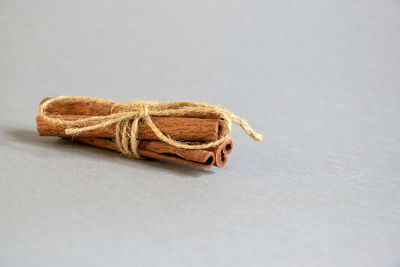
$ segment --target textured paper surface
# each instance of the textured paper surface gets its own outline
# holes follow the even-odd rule
[[[308,1],[303,3],[292,1],[129,1],[122,3],[107,3],[100,1],[4,1],[0,2],[0,143],[0,266],[366,266],[399,266],[400,262],[400,45],[400,4],[396,1]],[[75,144],[55,138],[38,137],[35,132],[35,118],[39,103],[45,96],[84,95],[127,101],[137,98],[165,101],[190,100],[219,104],[246,118],[256,130],[264,134],[264,143],[255,143],[235,127],[233,136],[235,147],[226,168],[205,172],[158,162],[129,160],[115,153]]]

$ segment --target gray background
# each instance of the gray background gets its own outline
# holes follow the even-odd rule
[[[0,102],[1,106],[0,219],[0,266],[345,266],[400,266],[400,92],[400,1],[144,1],[111,2],[89,1],[0,1]],[[233,135],[235,149],[226,168],[206,172],[159,162],[128,160],[114,153],[49,137],[38,137],[35,131],[35,118],[39,102],[43,97],[60,95],[93,96],[128,102],[136,98],[166,101],[189,100],[219,104],[246,118],[256,130],[264,134],[263,143],[254,142],[236,126]]]

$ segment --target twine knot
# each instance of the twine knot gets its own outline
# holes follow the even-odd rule
[[[42,103],[39,108],[39,115],[48,122],[57,125],[62,125],[66,126],[65,133],[69,135],[76,135],[83,132],[106,127],[112,124],[116,124],[115,141],[123,154],[129,157],[140,158],[137,148],[139,141],[137,140],[138,126],[139,120],[147,124],[154,133],[160,140],[177,148],[190,149],[204,149],[216,146],[228,139],[230,135],[233,121],[237,124],[251,137],[257,141],[262,141],[262,135],[255,132],[247,122],[226,109],[221,107],[203,103],[191,102],[166,102],[146,101],[138,100],[128,104],[115,102],[96,98],[72,96],[62,96],[50,99]],[[224,136],[215,141],[199,144],[193,144],[176,140],[164,134],[152,120],[151,116],[172,116],[178,117],[192,114],[207,115],[211,114],[220,118],[225,124],[227,130]],[[81,101],[82,102],[113,105],[112,109],[117,108],[117,112],[111,112],[111,114],[102,116],[93,116],[83,119],[71,121],[66,121],[59,118],[48,117],[45,109],[56,102],[69,102]],[[97,121],[92,125],[86,127],[85,123]]]

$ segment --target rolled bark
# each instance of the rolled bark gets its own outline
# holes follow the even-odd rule
[[[227,155],[231,153],[233,149],[233,141],[230,139],[229,139],[225,141],[218,146],[207,149],[205,150],[211,151],[215,156],[215,161],[214,165],[220,168],[225,166],[226,165],[228,160]]]
[[[157,159],[177,163],[188,166],[199,168],[205,170],[209,170],[213,165],[215,161],[215,156],[212,151],[200,150],[194,150],[180,149],[169,145],[159,141],[140,141],[138,148],[138,152],[141,156],[149,158]],[[109,139],[97,138],[85,138],[79,137],[73,140],[79,142],[94,146],[111,150],[115,151],[119,151],[117,144],[113,141]]]
[[[163,133],[176,140],[182,140],[196,142],[206,142],[215,141],[225,134],[225,125],[221,120],[217,119],[188,118],[180,117],[154,117],[153,120]],[[44,120],[41,116],[36,116],[37,126],[37,130],[40,136],[57,136],[65,138],[71,137],[73,136],[65,134],[66,126],[64,125],[55,125]],[[83,137],[115,138],[115,131],[116,123],[108,126],[80,133],[76,136]],[[139,122],[137,138],[141,140],[158,140],[158,138],[150,128],[143,122]],[[52,118],[58,118],[67,121],[83,119],[90,116],[76,115],[47,115]],[[97,123],[101,120],[94,120],[81,125],[82,126],[89,126]]]
[[[94,101],[80,101],[76,99],[69,99],[51,103],[46,109],[47,114],[64,115],[73,115],[96,116],[100,116],[109,115],[121,111],[129,105],[127,104],[123,104],[112,101],[105,101],[101,103]],[[178,117],[200,118],[219,119],[218,115],[212,114],[192,113],[190,114],[186,114]],[[53,98],[47,97],[41,101],[41,104],[48,100]]]

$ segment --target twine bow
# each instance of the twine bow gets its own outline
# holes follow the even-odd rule
[[[137,138],[138,126],[138,121],[142,121],[147,124],[154,133],[160,140],[177,148],[190,149],[204,149],[219,145],[230,137],[233,122],[237,124],[251,137],[257,141],[262,141],[262,135],[255,132],[247,122],[226,109],[221,107],[203,103],[192,102],[188,101],[184,102],[168,102],[146,101],[138,100],[128,104],[115,102],[91,97],[65,96],[55,97],[42,103],[39,108],[39,115],[46,121],[53,124],[66,126],[65,133],[69,135],[76,135],[80,133],[105,127],[112,124],[116,123],[116,130],[115,141],[123,154],[136,158],[140,157],[137,151],[138,142]],[[218,140],[202,144],[192,144],[185,142],[175,140],[164,134],[152,120],[152,116],[173,116],[177,117],[192,114],[213,114],[223,120],[227,129],[224,135]],[[118,111],[109,115],[97,116],[71,121],[66,121],[59,118],[54,118],[47,116],[46,110],[50,105],[62,101],[76,101],[112,105],[114,109],[117,107]],[[85,123],[94,121],[99,122],[89,126],[85,126]],[[128,132],[129,124],[131,125]]]

